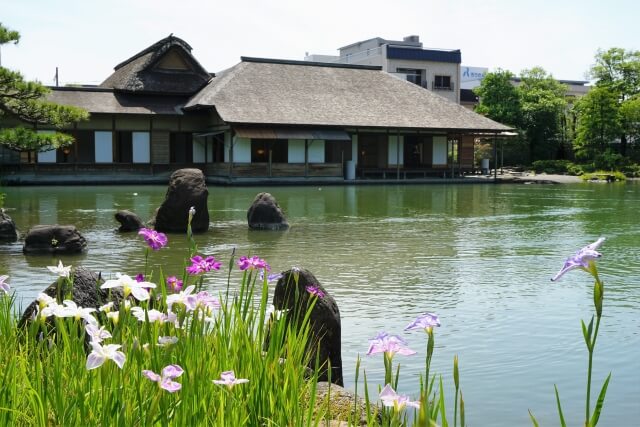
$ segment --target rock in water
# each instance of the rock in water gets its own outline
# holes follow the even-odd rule
[[[87,247],[87,242],[83,235],[72,225],[37,225],[28,231],[24,243],[23,250],[24,254],[41,253],[78,253],[86,251]]]
[[[11,217],[4,212],[4,209],[0,209],[0,242],[15,242],[18,238],[18,233],[14,222]]]
[[[209,216],[207,204],[208,194],[204,175],[200,169],[181,169],[176,171],[171,175],[169,185],[164,202],[160,206],[151,222],[154,223],[155,230],[162,232],[186,232],[187,228],[189,208],[194,207],[196,211],[191,224],[192,232],[206,232],[209,227]]]
[[[117,231],[126,232],[137,231],[141,228],[144,228],[145,226],[141,219],[134,213],[127,210],[122,210],[115,213],[115,218],[121,225]]]
[[[262,192],[257,195],[249,208],[247,214],[248,225],[250,229],[261,230],[285,230],[289,228],[289,225],[282,210],[275,199],[270,193]]]
[[[94,308],[98,310],[100,306],[105,304],[110,301],[114,301],[114,311],[118,310],[119,304],[123,297],[122,289],[100,289],[99,285],[99,275],[83,267],[78,267],[73,272],[73,286],[71,291],[72,299],[79,307],[88,308]],[[23,326],[34,317],[38,303],[37,301],[33,301],[25,310],[19,322],[19,326]],[[58,294],[58,280],[41,292],[55,299]],[[61,292],[63,296],[65,292]]]
[[[304,315],[311,305],[312,298],[317,298],[310,315],[309,321],[311,334],[306,350],[312,355],[308,367],[313,370],[315,366],[315,355],[318,350],[320,367],[318,381],[330,381],[335,384],[343,386],[341,351],[341,329],[339,309],[334,299],[322,286],[310,271],[303,269],[294,269],[284,272],[278,281],[274,291],[273,304],[276,310],[284,310],[288,320],[301,326]],[[331,377],[329,380],[329,362],[331,367]]]

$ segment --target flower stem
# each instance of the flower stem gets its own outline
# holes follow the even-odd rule
[[[592,367],[593,355],[597,337],[601,316],[597,316],[593,339],[591,343],[591,347],[589,351],[588,372],[587,386],[586,405],[586,413],[585,426],[589,426],[590,414],[590,397],[591,385]]]

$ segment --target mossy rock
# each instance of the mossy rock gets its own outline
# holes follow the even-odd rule
[[[318,382],[316,388],[316,395],[314,412],[314,416],[322,415],[326,420],[320,423],[321,426],[341,427],[351,425],[358,425],[367,426],[367,420],[366,403],[363,398],[340,386],[326,382]],[[376,404],[370,404],[371,413],[375,416],[378,410]],[[351,419],[351,424],[347,423]]]

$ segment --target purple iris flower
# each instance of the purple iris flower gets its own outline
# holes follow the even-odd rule
[[[175,276],[168,276],[166,280],[167,286],[169,291],[176,293],[181,291],[183,286],[183,281]]]
[[[322,298],[326,295],[325,294],[318,286],[312,285],[308,285],[307,287],[306,285],[306,290],[309,294],[317,296],[318,298]]]
[[[180,366],[176,365],[169,365],[162,369],[161,375],[160,375],[150,370],[143,370],[142,374],[150,380],[158,383],[159,387],[163,389],[172,393],[177,391],[181,389],[181,384],[172,380],[182,375],[184,371]]]
[[[219,270],[221,266],[221,263],[216,261],[213,256],[208,256],[206,259],[198,255],[191,258],[192,265],[186,268],[187,273],[191,275],[198,275],[207,272],[211,270]]]
[[[371,341],[366,355],[370,355],[378,353],[386,353],[389,357],[393,357],[397,353],[404,355],[411,355],[416,354],[416,352],[408,348],[406,343],[403,339],[396,335],[390,335],[385,332],[380,332]]]
[[[139,282],[144,282],[144,274],[142,273],[138,273],[135,277],[136,282],[141,283]]]
[[[283,277],[282,273],[275,273],[273,274],[267,274],[267,282],[271,282],[277,280],[278,280],[282,277]],[[259,275],[259,279],[262,280],[264,280],[265,275],[264,270],[261,270]]]
[[[143,237],[151,249],[158,250],[166,245],[168,241],[167,237],[164,233],[158,232],[154,230],[145,228],[141,228],[138,234],[143,236]]]
[[[579,268],[584,270],[588,270],[590,262],[602,256],[602,254],[596,251],[606,238],[600,237],[597,241],[584,247],[566,260],[562,268],[550,281],[554,281],[558,279],[567,272],[574,269]]]
[[[242,256],[237,262],[239,269],[243,271],[249,269],[265,269],[266,271],[270,271],[270,266],[265,260],[260,258],[256,256],[250,257]]]
[[[440,327],[440,321],[437,315],[433,313],[426,312],[419,316],[404,329],[407,330],[423,329],[428,331],[434,327]]]

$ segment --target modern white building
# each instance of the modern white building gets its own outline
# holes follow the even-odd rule
[[[461,54],[460,50],[452,50],[424,48],[417,35],[411,35],[399,40],[389,40],[378,37],[356,42],[339,48],[339,56],[321,55],[306,55],[304,60],[315,62],[329,62],[360,65],[381,66],[382,70],[437,93],[453,102],[460,103],[460,94],[459,96]]]

